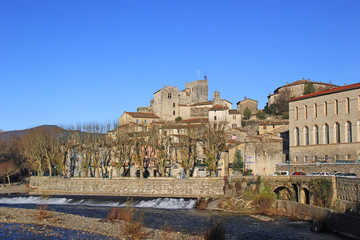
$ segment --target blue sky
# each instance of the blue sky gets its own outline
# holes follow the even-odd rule
[[[267,101],[267,96],[278,87],[303,78],[340,85],[360,82],[360,0],[295,1],[291,0],[205,1],[188,0],[175,1],[137,0],[120,1],[102,0],[42,0],[2,0],[0,6],[0,129],[7,130],[23,129],[45,124],[65,125],[88,122],[104,122],[116,119],[125,111],[136,111],[137,107],[149,105],[154,93],[165,85],[177,86],[182,91],[186,82],[197,80],[199,68],[201,78],[206,74],[209,80],[209,97],[211,101],[213,91],[219,91],[222,97],[235,104],[246,96],[259,101],[259,108],[263,108]]]

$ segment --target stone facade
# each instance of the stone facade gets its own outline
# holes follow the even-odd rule
[[[153,113],[147,112],[124,112],[124,113],[119,119],[119,126],[125,125],[131,123],[135,123],[141,125],[150,125],[151,123],[159,121],[159,117]]]
[[[349,164],[345,163],[341,164],[341,163],[334,164],[324,163],[326,164],[316,163],[303,164],[291,163],[290,161],[290,164],[277,164],[276,169],[276,171],[289,171],[290,173],[295,172],[303,172],[307,174],[309,173],[316,172],[333,172],[352,173],[356,173],[358,177],[359,175],[360,177],[360,164]]]
[[[243,116],[244,111],[247,107],[249,108],[252,114],[256,114],[258,111],[258,101],[245,97],[244,100],[238,102],[237,105],[237,109]]]
[[[279,100],[288,100],[286,99],[302,96],[305,88],[306,83],[312,83],[316,92],[330,89],[338,87],[337,85],[329,84],[330,83],[314,82],[310,81],[310,79],[306,80],[304,78],[301,80],[299,80],[289,84],[287,82],[287,84],[276,89],[272,95],[271,93],[268,97],[268,106],[269,106]]]
[[[326,161],[333,162],[343,160],[350,160],[355,161],[360,160],[360,83],[350,85],[311,94],[295,98],[289,100],[289,121],[290,155],[290,160],[297,162]]]
[[[235,143],[234,146],[230,146],[228,153],[228,158],[226,157],[223,158],[224,164],[221,163],[225,172],[223,174],[229,174],[229,176],[233,176],[233,172],[232,168],[227,169],[226,165],[227,161],[231,164],[234,162],[234,158],[237,150],[241,152],[242,159],[245,160],[244,167],[245,165],[245,169],[251,169],[254,175],[268,176],[272,175],[276,170],[276,164],[284,162],[284,158],[282,142],[281,138],[274,137],[268,138],[269,137],[263,138],[248,138],[243,142]]]
[[[123,196],[161,197],[188,197],[192,198],[205,197],[220,197],[224,196],[224,187],[225,183],[223,179],[215,178],[199,178],[185,179],[163,178],[146,179],[122,178],[105,179],[93,178],[73,178],[51,177],[31,177],[30,182],[30,186],[35,189],[34,194],[40,194],[43,192],[53,195],[61,195],[65,194],[72,195],[100,195]]]

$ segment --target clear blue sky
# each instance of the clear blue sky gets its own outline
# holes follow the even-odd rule
[[[92,0],[1,0],[0,5],[0,129],[7,130],[23,129],[45,124],[64,125],[87,122],[104,122],[116,119],[125,111],[136,111],[137,107],[149,105],[154,93],[165,85],[177,86],[182,91],[186,82],[197,80],[199,68],[202,76],[206,73],[209,80],[209,98],[212,99],[212,93],[217,90],[221,93],[221,97],[235,104],[246,96],[259,101],[259,108],[263,108],[270,93],[280,86],[303,78],[341,85],[360,82],[360,0],[295,1],[291,0],[206,1],[186,0],[177,1],[135,0]]]

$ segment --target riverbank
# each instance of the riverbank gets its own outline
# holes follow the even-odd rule
[[[64,229],[69,229],[81,231],[93,234],[102,235],[110,238],[119,239],[137,239],[137,236],[147,239],[157,239],[161,240],[174,239],[199,240],[204,238],[200,236],[194,236],[178,232],[174,232],[170,230],[165,231],[147,228],[146,227],[136,226],[141,228],[132,229],[128,222],[115,220],[114,221],[96,218],[91,218],[75,215],[37,209],[25,209],[1,207],[0,210],[0,223],[12,223],[41,225],[45,228],[48,226]],[[128,233],[133,233],[133,237],[132,235]],[[135,231],[130,231],[135,229]]]
[[[0,185],[0,195],[18,194],[29,194],[33,189],[30,188],[28,184],[29,183],[13,183],[15,184],[8,185],[8,184],[4,186],[5,185]]]

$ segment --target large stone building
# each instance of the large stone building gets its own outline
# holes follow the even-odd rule
[[[292,83],[281,86],[276,89],[272,95],[271,93],[268,97],[268,106],[269,106],[275,103],[280,100],[285,100],[296,97],[303,96],[304,94],[305,85],[310,83],[314,86],[315,92],[326,90],[338,87],[339,86],[328,83],[316,82],[310,81],[310,79],[306,80],[304,78],[301,80],[299,80]]]
[[[211,102],[208,98],[208,81],[206,78],[203,80],[199,80],[192,82],[186,84],[186,88],[181,91],[176,87],[170,86],[166,86],[154,93],[154,97],[150,102],[150,107],[139,107],[137,112],[148,113],[153,113],[158,116],[160,121],[169,122],[173,122],[180,119],[183,120],[208,118],[211,123],[227,123],[227,128],[236,128],[241,126],[241,116],[240,112],[232,108],[232,103],[224,99],[220,99],[220,94],[217,90],[213,94],[213,99]]]
[[[355,161],[360,160],[360,83],[349,85],[336,88],[289,99],[289,106],[290,160],[297,162],[326,161],[332,162],[350,160]]]
[[[161,120],[168,121],[173,121],[180,116],[180,105],[190,105],[201,102],[208,102],[208,80],[206,79],[204,80],[198,80],[190,83],[186,83],[186,87],[183,91],[179,91],[178,87],[169,86],[165,86],[161,89],[154,93],[154,97],[151,101],[150,105],[154,113],[159,116]]]

